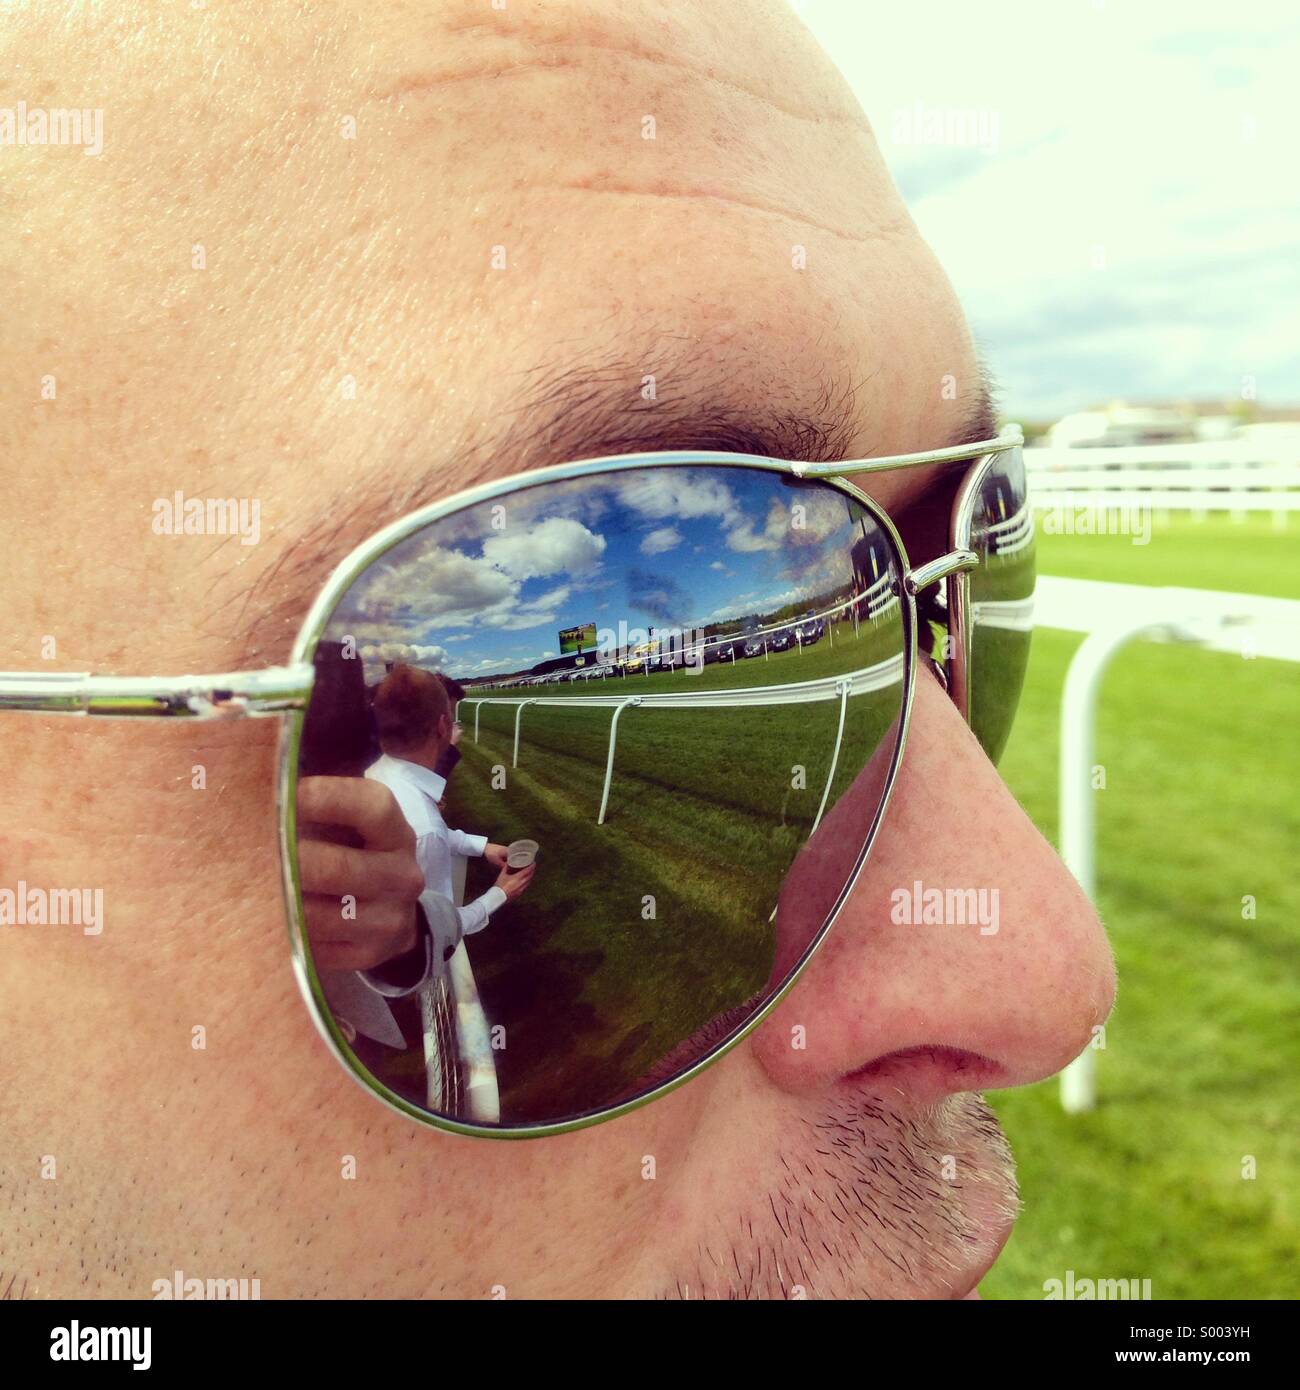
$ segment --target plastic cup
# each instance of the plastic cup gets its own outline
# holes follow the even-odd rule
[[[510,843],[507,847],[507,857],[506,862],[507,870],[511,872],[517,872],[534,863],[539,851],[539,846],[536,841],[529,839],[521,839]]]

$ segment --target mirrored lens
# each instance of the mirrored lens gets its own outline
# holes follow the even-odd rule
[[[543,484],[456,512],[408,536],[357,577],[329,617],[314,655],[317,682],[301,735],[299,769],[313,817],[299,825],[307,952],[328,1012],[356,1068],[409,1103],[459,1122],[516,1127],[563,1122],[628,1101],[676,1077],[715,1051],[771,998],[813,943],[855,869],[885,794],[900,734],[907,629],[893,544],[868,511],[836,486],[751,467],[656,465]],[[422,881],[418,914],[388,873],[394,837],[376,813],[375,783],[391,792],[391,812],[412,828]]]
[[[1034,522],[1028,498],[1021,450],[1017,448],[998,455],[979,483],[973,516],[971,547],[981,555],[981,564],[970,573],[970,708],[972,728],[988,756],[996,763],[1005,748],[1023,685],[1033,628],[1033,601],[1036,575]]]

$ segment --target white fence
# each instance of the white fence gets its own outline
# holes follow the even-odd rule
[[[1060,716],[1059,812],[1061,856],[1091,899],[1096,889],[1094,798],[1091,782],[1096,708],[1105,672],[1116,653],[1134,638],[1191,643],[1209,649],[1300,662],[1300,602],[1216,591],[1114,584],[1043,576],[1039,579],[1033,621],[1038,625],[1088,633],[1068,669]],[[1087,449],[1029,448],[1024,454],[1031,506],[1037,511],[1054,508],[1181,510],[1199,517],[1210,511],[1227,511],[1239,518],[1252,511],[1271,511],[1276,529],[1286,529],[1290,514],[1300,509],[1300,460],[1295,452],[1262,447],[1259,441],[1236,440],[1210,443]],[[1060,1074],[1062,1107],[1075,1114],[1096,1104],[1096,1054],[1090,1047]],[[1007,613],[1007,622],[1026,616]]]
[[[1047,586],[1047,611],[1039,613],[1040,624],[1085,631],[1089,634],[1072,659],[1065,682],[1060,719],[1059,807],[1061,856],[1091,900],[1095,898],[1095,791],[1092,784],[1095,715],[1103,678],[1111,660],[1125,644],[1136,638],[1192,644],[1242,655],[1300,662],[1300,601],[1220,592],[1044,578],[1039,587]],[[1060,1074],[1061,1105],[1071,1114],[1090,1109],[1096,1104],[1095,1052],[1089,1047]]]
[[[1289,513],[1300,510],[1300,459],[1288,454],[1264,453],[1257,442],[1227,441],[1215,443],[1097,448],[1032,448],[1024,452],[1031,504],[1038,510],[1056,506],[1124,507],[1203,512],[1223,510],[1242,515],[1250,511],[1271,511],[1278,526],[1285,527]]]
[[[619,719],[627,708],[710,709],[813,703],[837,700],[840,706],[838,726],[830,767],[820,803],[810,834],[815,831],[823,814],[836,771],[842,741],[848,698],[876,691],[902,681],[904,657],[901,653],[881,663],[843,675],[787,684],[701,691],[689,689],[633,695],[622,693],[587,696],[524,697],[493,696],[475,699],[468,696],[460,704],[475,706],[474,741],[479,742],[481,708],[485,705],[515,708],[512,766],[518,767],[523,713],[530,705],[573,710],[604,708],[612,710],[603,793],[596,823],[604,824],[613,774]]]
[[[1010,517],[988,527],[990,550],[1000,558],[1020,552],[1034,543],[1036,535],[1032,507],[1027,504]]]

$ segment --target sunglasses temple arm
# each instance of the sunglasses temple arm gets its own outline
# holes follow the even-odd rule
[[[304,663],[249,672],[173,677],[116,677],[77,673],[0,672],[0,711],[128,717],[173,717],[208,720],[272,716],[306,708],[315,675],[314,666]]]
[[[970,586],[969,571],[959,571],[947,577],[948,650],[945,666],[949,695],[962,718],[969,724],[970,698],[970,643],[969,600]]]

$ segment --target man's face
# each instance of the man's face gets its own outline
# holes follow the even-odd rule
[[[439,715],[431,741],[430,753],[435,764],[440,755],[451,745],[453,720],[449,712]]]
[[[232,670],[284,661],[313,593],[348,548],[405,511],[477,481],[573,457],[573,388],[593,399],[582,455],[679,446],[749,449],[811,420],[827,453],[848,457],[936,448],[980,417],[979,375],[961,310],[893,188],[864,118],[829,62],[784,6],[762,0],[353,3],[142,7],[51,26],[38,5],[7,20],[4,102],[104,108],[104,153],[50,147],[8,148],[0,277],[10,289],[0,386],[10,434],[0,544],[7,556],[5,666],[127,674]],[[1113,965],[1091,908],[1003,785],[935,680],[920,676],[901,779],[867,873],[799,985],[754,1037],[696,1080],[643,1110],[592,1130],[531,1143],[489,1143],[428,1132],[376,1105],[328,1058],[295,994],[277,877],[273,722],[198,728],[7,718],[0,727],[8,812],[0,879],[104,887],[106,928],[99,938],[11,928],[0,1007],[11,1021],[8,1170],[28,1172],[33,1151],[57,1156],[60,1176],[10,1207],[5,1247],[30,1251],[26,1279],[44,1293],[142,1296],[171,1271],[259,1276],[264,1296],[579,1295],[963,1296],[1006,1239],[1017,1201],[1005,1141],[975,1090],[1050,1076],[1081,1050],[1113,1001]],[[890,888],[915,881],[998,886],[999,933],[920,932],[890,923]],[[155,535],[151,504],[175,494],[259,499],[261,539]],[[887,506],[923,505],[915,475],[871,484]],[[549,392],[566,383],[564,422]]]

